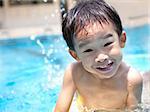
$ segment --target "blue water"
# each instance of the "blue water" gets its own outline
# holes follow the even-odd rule
[[[63,74],[65,68],[69,63],[75,61],[71,57],[67,52],[67,47],[61,35],[40,35],[36,36],[28,37],[24,37],[17,39],[6,39],[0,40],[0,112],[52,112],[54,106],[60,90]],[[150,51],[150,47],[148,45],[150,38],[150,25],[145,25],[140,27],[132,28],[125,29],[127,33],[127,44],[123,50],[124,56],[124,60],[130,65],[134,67],[143,72],[149,70],[150,65],[148,52]]]
[[[132,28],[125,29],[125,30],[127,33],[127,40],[124,50],[123,48],[124,57],[123,57],[124,59],[127,63],[140,71],[144,72],[145,71],[150,70],[150,43],[149,45],[150,39],[150,25],[143,25],[143,26]]]

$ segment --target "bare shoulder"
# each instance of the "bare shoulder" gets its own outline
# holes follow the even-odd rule
[[[74,67],[74,63],[72,63],[68,65],[65,71],[64,79],[72,78],[73,74]]]
[[[74,62],[70,64],[69,64],[66,69],[65,72],[65,77],[69,78],[76,79],[76,76],[77,78],[80,74],[80,69],[82,65],[81,66],[81,62]]]
[[[142,75],[141,76],[140,72],[133,68],[130,68],[127,76],[128,84],[128,93],[127,104],[128,108],[132,109],[136,108],[139,103],[141,103],[141,99],[142,93],[143,82]]]
[[[79,69],[81,65],[81,62],[74,62],[70,64],[67,66],[65,73],[66,72],[68,72],[72,74],[76,71],[76,73]]]
[[[133,85],[137,85],[141,84],[143,80],[142,75],[140,72],[133,68],[130,68],[128,74],[127,79],[128,77],[128,82]]]

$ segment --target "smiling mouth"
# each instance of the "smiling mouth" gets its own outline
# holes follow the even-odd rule
[[[95,68],[98,70],[105,72],[112,70],[112,67],[114,63],[115,62],[109,61],[108,64],[106,64]]]

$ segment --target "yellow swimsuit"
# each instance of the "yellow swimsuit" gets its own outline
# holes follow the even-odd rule
[[[82,97],[81,97],[79,93],[77,93],[76,96],[76,104],[78,108],[78,111],[81,112],[93,112],[98,109],[93,108],[89,108],[83,105],[85,104],[82,102],[84,102]]]
[[[107,109],[103,109],[101,108],[102,109],[93,108],[89,108],[83,105],[85,104],[83,103],[84,101],[82,97],[81,97],[79,93],[76,93],[75,100],[76,102],[77,112],[123,112],[120,110],[113,109],[109,109],[105,110]],[[75,110],[75,112],[76,112],[76,111]]]

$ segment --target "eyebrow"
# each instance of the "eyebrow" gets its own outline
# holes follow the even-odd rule
[[[88,40],[84,40],[84,42],[82,42],[79,44],[79,48],[81,48],[86,45],[90,43],[90,39],[86,39]],[[103,37],[100,39],[106,39],[113,36],[110,32],[109,34],[107,34]]]

